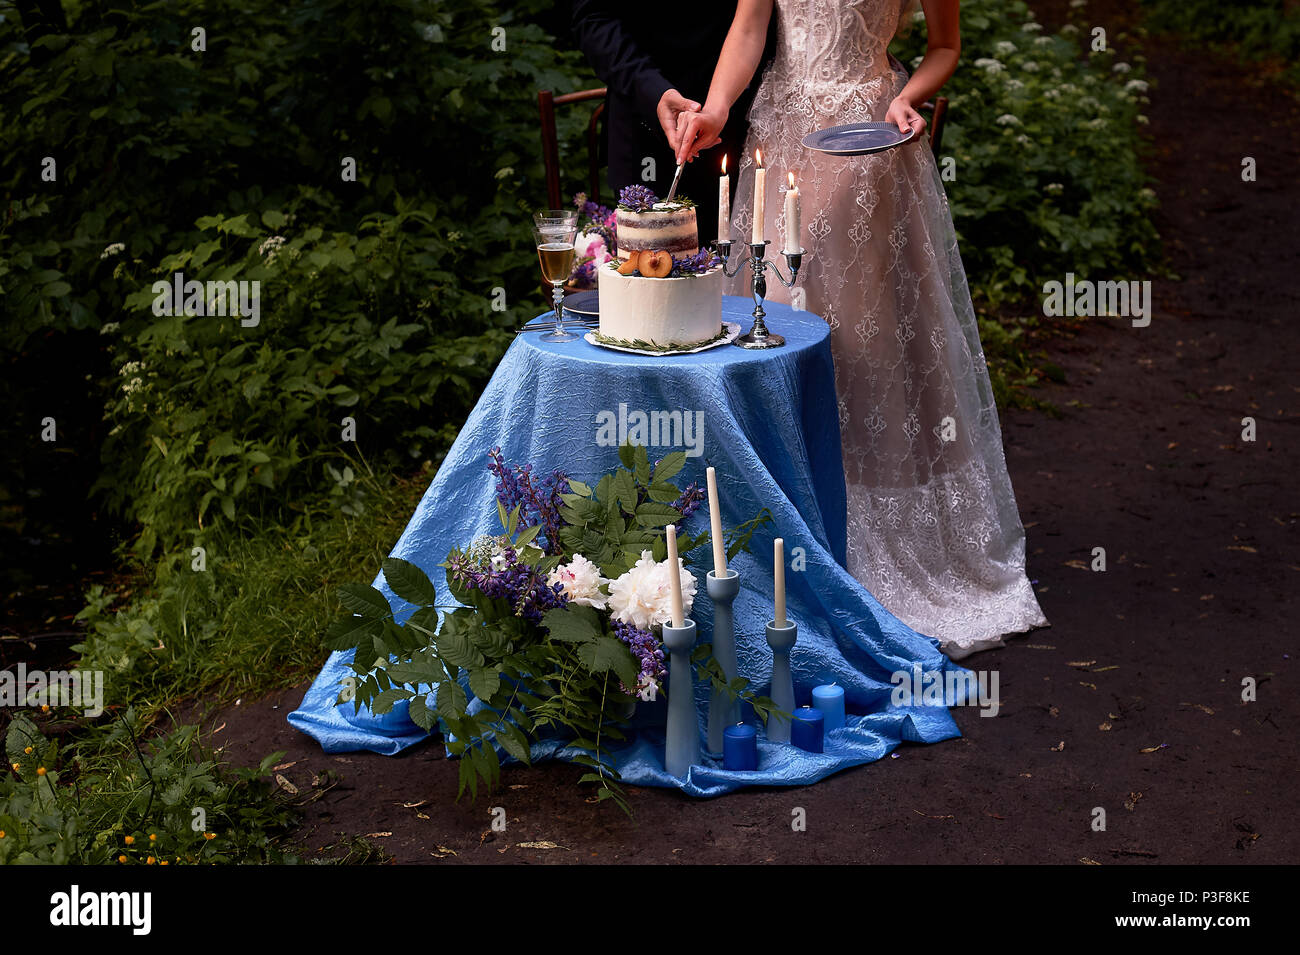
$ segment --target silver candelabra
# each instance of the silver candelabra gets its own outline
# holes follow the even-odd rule
[[[766,270],[770,267],[781,284],[789,289],[795,285],[805,251],[802,247],[798,252],[782,251],[790,274],[788,281],[782,274],[774,261],[769,263],[766,259],[766,250],[769,240],[749,243],[750,253],[738,261],[734,269],[728,269],[733,242],[729,239],[717,239],[714,244],[716,251],[723,260],[724,274],[729,277],[736,275],[747,261],[750,265],[752,273],[752,293],[755,305],[752,315],[754,320],[750,330],[733,343],[738,346],[753,349],[763,349],[784,346],[785,338],[769,331],[764,321],[765,311],[763,304],[766,294]]]

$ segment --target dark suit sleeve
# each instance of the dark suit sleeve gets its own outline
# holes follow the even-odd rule
[[[609,0],[572,0],[572,26],[580,47],[597,74],[610,89],[622,97],[633,100],[643,117],[651,121],[656,115],[657,107],[663,93],[675,87],[639,47]]]

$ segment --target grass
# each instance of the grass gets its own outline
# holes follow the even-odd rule
[[[78,667],[104,670],[106,715],[96,720],[61,710],[9,714],[4,726],[9,769],[0,780],[0,862],[112,864],[299,861],[291,840],[301,802],[289,800],[266,779],[281,754],[268,754],[257,768],[230,768],[204,746],[198,728],[174,722],[171,708],[195,699],[220,705],[240,696],[256,696],[306,680],[320,668],[324,627],[338,614],[336,586],[375,574],[429,483],[428,471],[406,478],[379,478],[361,463],[362,508],[353,497],[343,508],[331,497],[302,512],[290,527],[250,523],[210,543],[204,570],[172,564],[151,581],[139,567],[115,588],[93,587],[80,618],[88,628]],[[384,860],[374,846],[353,838],[338,844],[313,862],[370,863]],[[204,807],[206,833],[192,829],[192,806]]]
[[[344,582],[372,577],[398,537],[430,479],[428,472],[405,478],[378,477],[362,466],[360,484],[365,493],[365,509],[351,514],[325,503],[301,514],[291,527],[247,525],[209,548],[203,571],[184,565],[149,583],[142,573],[117,592],[93,587],[81,616],[89,635],[78,647],[81,668],[104,669],[107,703],[139,706],[146,716],[196,697],[217,705],[242,696],[258,696],[302,681],[318,669],[322,660],[321,635],[339,610],[334,590]]]

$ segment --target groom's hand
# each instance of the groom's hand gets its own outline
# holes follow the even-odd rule
[[[678,151],[680,140],[678,129],[679,116],[684,112],[698,112],[701,108],[701,104],[683,97],[676,89],[669,89],[661,97],[657,107],[657,117],[671,147],[675,153]]]

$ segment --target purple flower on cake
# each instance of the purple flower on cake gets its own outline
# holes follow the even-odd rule
[[[670,277],[678,277],[686,275],[696,275],[705,273],[722,264],[722,260],[710,249],[701,249],[693,255],[682,257],[674,256]]]
[[[642,212],[650,210],[659,200],[653,191],[643,185],[637,184],[625,188],[620,192],[618,205],[631,211]]]

